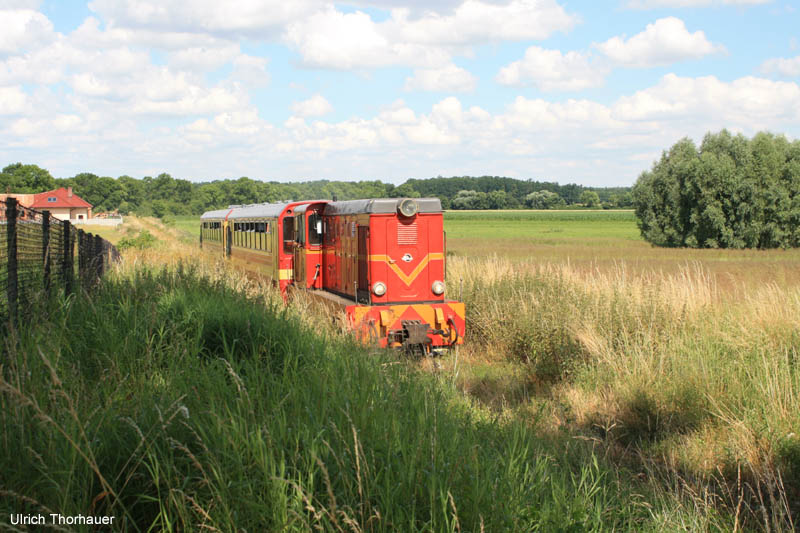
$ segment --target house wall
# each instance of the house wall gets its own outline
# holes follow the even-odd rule
[[[68,220],[72,217],[70,216],[71,208],[51,208],[49,210],[51,215],[56,218],[60,220]]]
[[[0,201],[4,201],[10,197],[16,198],[19,204],[23,206],[28,207],[33,204],[34,200],[34,194],[18,194],[12,193],[10,194],[0,194]]]
[[[70,214],[69,219],[78,219],[81,215],[83,219],[89,219],[91,215],[89,208],[70,208]]]

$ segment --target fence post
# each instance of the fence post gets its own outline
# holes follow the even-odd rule
[[[47,209],[42,212],[42,243],[43,276],[45,293],[49,296],[50,292],[51,257],[50,250],[50,213]]]
[[[17,202],[16,198],[10,197],[6,201],[7,237],[8,258],[7,271],[7,294],[9,313],[9,320],[12,325],[16,323],[18,296],[17,246]]]
[[[104,272],[103,249],[103,240],[99,235],[95,235],[94,240],[94,255],[96,263],[96,281],[99,281],[102,276]]]
[[[77,246],[78,250],[78,278],[81,284],[85,284],[86,276],[86,269],[85,236],[82,230],[78,229],[76,233]]]
[[[66,295],[71,294],[73,289],[72,285],[73,271],[73,244],[71,240],[71,223],[65,219],[63,229],[63,251],[62,276]]]

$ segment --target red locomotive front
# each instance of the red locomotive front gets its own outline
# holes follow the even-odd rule
[[[445,299],[445,255],[442,211],[440,201],[435,198],[420,199],[377,199],[327,203],[323,211],[326,227],[323,254],[323,289],[353,301],[346,308],[348,318],[361,338],[375,340],[382,346],[402,346],[427,353],[434,349],[448,347],[462,342],[465,328],[463,303]]]

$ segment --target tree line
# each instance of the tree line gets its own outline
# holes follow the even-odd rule
[[[116,178],[99,176],[92,173],[82,173],[66,178],[54,178],[49,171],[34,164],[15,163],[7,166],[0,173],[0,192],[36,193],[63,187],[72,187],[75,193],[93,205],[94,212],[114,212],[144,216],[197,215],[209,210],[223,208],[229,205],[312,199],[336,199],[341,200],[388,197],[439,197],[445,209],[549,209],[571,207],[588,207],[605,208],[632,207],[633,199],[630,188],[590,188],[574,184],[562,185],[555,183],[490,176],[411,179],[398,186],[378,180],[350,182],[321,180],[289,183],[257,181],[244,176],[237,179],[195,183],[163,173],[155,177],[147,176],[140,179],[125,175]]]
[[[785,136],[759,132],[751,139],[723,130],[717,134],[707,133],[699,147],[686,137],[664,152],[650,170],[641,174],[632,190],[638,223],[642,236],[651,243],[661,246],[707,248],[786,248],[800,246],[800,140],[788,141]]]

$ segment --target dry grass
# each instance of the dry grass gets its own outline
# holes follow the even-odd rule
[[[461,352],[461,387],[479,398],[503,398],[502,408],[516,405],[507,398],[517,396],[517,406],[538,405],[548,413],[553,432],[566,431],[597,440],[618,460],[653,465],[661,472],[692,481],[693,488],[736,485],[738,475],[739,489],[720,502],[732,508],[747,503],[750,519],[767,511],[770,524],[789,528],[800,498],[800,380],[797,355],[800,344],[800,287],[784,287],[775,282],[759,286],[752,278],[737,279],[723,288],[704,263],[692,262],[670,272],[633,269],[623,260],[605,268],[491,257],[474,259],[451,258],[448,267],[449,280],[463,280],[471,343]],[[487,361],[515,363],[488,382],[483,367]],[[486,391],[487,385],[506,390]]]
[[[793,529],[800,500],[800,377],[797,352],[800,345],[800,253],[793,251],[656,250],[640,242],[524,245],[505,255],[486,254],[486,242],[475,241],[462,248],[457,240],[449,240],[448,277],[451,298],[457,296],[461,279],[468,316],[467,343],[456,353],[436,364],[422,363],[500,413],[530,416],[542,431],[595,441],[610,461],[631,466],[698,504],[698,509],[719,508],[736,516],[736,522],[775,531]],[[168,243],[155,251],[126,251],[122,268],[191,262],[200,265],[205,275],[268,303],[281,298],[266,279],[242,270],[231,269],[223,259],[180,242],[180,232],[148,220],[135,222]],[[299,293],[290,303],[306,322],[337,336],[346,333],[307,297]],[[482,253],[468,259],[470,246],[479,246]],[[500,240],[493,243],[502,254],[509,251]]]

